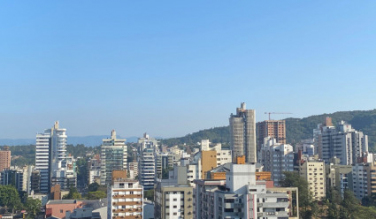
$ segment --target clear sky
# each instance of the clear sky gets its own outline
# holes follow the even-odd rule
[[[36,133],[53,126],[54,120],[59,120],[62,127],[67,128],[67,135],[78,136],[110,134],[111,129],[116,129],[120,136],[140,136],[146,131],[152,136],[172,137],[180,136],[203,129],[227,125],[229,116],[242,102],[246,102],[247,108],[256,109],[258,121],[268,119],[264,112],[291,112],[293,117],[305,117],[310,115],[347,110],[367,110],[375,108],[376,90],[376,0],[346,1],[249,0],[245,1],[136,1],[132,0],[106,1],[34,1],[0,1],[0,138],[34,138]],[[275,119],[284,119],[287,115],[273,115]]]

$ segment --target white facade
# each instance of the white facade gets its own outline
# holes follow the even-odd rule
[[[369,166],[367,165],[361,164],[357,164],[352,167],[353,189],[352,187],[352,189],[354,193],[355,197],[356,197],[361,200],[363,198],[369,195],[368,192],[368,172]]]
[[[286,192],[271,191],[266,188],[265,182],[256,182],[255,172],[256,168],[255,165],[247,164],[230,164],[230,171],[226,173],[226,180],[195,180],[196,186],[194,190],[195,198],[194,200],[195,218],[199,219],[214,218],[252,218],[256,219],[261,218],[266,219],[289,218],[299,218],[297,217],[292,217],[289,207],[290,204],[289,199],[291,199],[290,192]],[[298,188],[290,188],[290,191],[294,190],[296,192]]]
[[[70,158],[66,156],[66,141],[67,137],[66,133],[66,129],[59,128],[59,122],[56,121],[53,128],[45,130],[45,132],[36,135],[36,146],[35,165],[35,169],[40,171],[41,178],[40,183],[40,191],[43,193],[49,193],[49,187],[59,183],[62,189],[66,189],[72,186],[76,186],[76,173],[74,167],[74,161]]]
[[[158,151],[158,142],[155,138],[151,138],[145,133],[143,138],[140,138],[138,141],[139,154],[138,175],[140,182],[140,183],[144,188],[146,190],[152,189],[154,188],[154,184],[156,177],[156,151]]]
[[[153,189],[154,188],[155,176],[155,170],[156,172],[155,165],[155,158],[154,149],[152,148],[145,148],[141,153],[141,154],[139,162],[139,176],[140,184],[144,186],[145,190]]]
[[[357,131],[351,127],[351,125],[341,121],[338,125],[338,127],[330,126],[326,126],[322,127],[322,132],[320,138],[321,142],[319,144],[322,148],[322,159],[327,163],[329,163],[331,158],[336,157],[340,159],[340,165],[349,165],[356,164],[359,158],[363,157],[363,153],[368,151],[368,136],[363,134],[363,132]]]
[[[101,172],[101,163],[100,158],[97,154],[96,157],[95,157],[89,161],[89,175],[88,177],[89,185],[95,182],[99,184],[100,184]]]
[[[138,162],[130,162],[129,165],[129,175],[130,179],[135,179],[138,175]]]
[[[286,144],[276,143],[276,139],[268,137],[269,138],[265,138],[263,146],[261,147],[259,161],[264,167],[264,171],[271,172],[271,176],[273,181],[276,186],[278,186],[280,181],[283,179],[283,171],[294,171],[294,162],[293,164],[294,158],[293,148],[290,144]]]
[[[129,180],[125,179],[120,181],[115,181],[112,186],[109,186],[107,194],[108,202],[107,218],[110,219],[125,218],[129,217],[130,218],[136,218],[138,217],[143,218],[143,188],[138,181],[134,180]]]
[[[36,137],[36,150],[35,165],[35,169],[40,171],[40,189],[42,193],[48,193],[50,180],[49,179],[49,146],[50,134],[47,130],[43,133],[37,134]]]

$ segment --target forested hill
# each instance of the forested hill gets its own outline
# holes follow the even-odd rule
[[[300,119],[298,118],[286,118],[286,132],[287,142],[293,144],[303,139],[312,138],[313,129],[317,127],[317,124],[322,123],[327,116],[332,117],[333,124],[337,124],[339,121],[343,120],[349,123],[357,130],[362,131],[369,136],[369,147],[371,151],[376,151],[376,110],[360,111],[349,111],[337,112],[330,114],[325,114],[312,116]],[[220,142],[225,144],[225,145],[229,143],[229,129],[227,125],[223,127],[219,127],[203,130],[187,135],[183,137],[166,139],[162,140],[163,143],[170,146],[185,143],[191,145],[201,141],[201,139],[210,139],[211,142]]]

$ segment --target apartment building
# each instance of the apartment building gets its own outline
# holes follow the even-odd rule
[[[339,122],[337,127],[331,126],[325,126],[321,128],[322,130],[319,138],[321,141],[319,144],[321,148],[322,158],[326,163],[329,163],[331,158],[336,157],[340,159],[340,165],[349,165],[356,164],[359,158],[362,158],[364,152],[368,152],[368,136],[363,134],[361,131],[357,131],[351,127],[351,125],[343,121]]]
[[[23,191],[27,193],[28,194],[30,194],[31,190],[31,183],[30,179],[31,179],[32,166],[25,166],[21,168],[17,167],[11,167],[2,171],[0,179],[1,185],[11,185],[15,187],[19,192]]]
[[[88,162],[88,180],[89,184],[96,183],[101,184],[101,161],[100,156],[101,155],[97,154]]]
[[[258,122],[256,125],[257,141],[257,146],[258,150],[260,150],[263,144],[266,137],[270,137],[276,139],[276,143],[286,144],[286,135],[285,120],[267,120],[262,122]]]
[[[156,177],[160,179],[162,179],[162,177],[163,171],[167,171],[168,169],[172,169],[173,167],[174,162],[173,161],[173,157],[171,154],[165,153],[160,153],[159,151],[157,152],[156,153],[155,157],[156,165],[155,163],[156,173]]]
[[[326,179],[325,168],[325,164],[323,161],[307,160],[307,161],[300,165],[299,168],[299,172],[300,176],[301,176],[307,180],[309,189],[312,195],[316,200],[320,200],[326,197]]]
[[[261,218],[265,219],[278,218],[297,218],[298,212],[292,212],[290,191],[278,191],[268,190],[265,182],[256,182],[255,173],[256,169],[255,165],[249,164],[230,164],[230,171],[226,173],[226,180],[195,180],[196,186],[194,190],[194,210],[195,218],[207,219],[212,218]],[[297,188],[291,188],[293,190],[297,193]],[[298,205],[298,201],[295,205]]]
[[[326,166],[326,184],[328,189],[332,187],[338,190],[342,196],[343,197],[345,188],[346,189],[353,189],[352,175],[353,167],[350,165],[338,165],[331,163],[327,165]]]
[[[77,175],[75,165],[75,161],[72,157],[66,156],[66,142],[67,140],[66,129],[60,128],[57,120],[53,127],[44,131],[44,133],[38,133],[36,136],[36,145],[35,166],[35,170],[38,170],[40,173],[40,192],[47,194],[50,190],[50,186],[55,186],[53,185],[59,184],[62,189],[67,189],[71,186],[77,186]]]
[[[355,196],[360,200],[365,197],[367,196],[371,196],[372,194],[376,194],[376,166],[370,163],[364,163],[360,164],[357,164],[352,167],[352,173],[353,191]]]
[[[193,188],[187,184],[179,184],[175,181],[174,183],[169,180],[161,180],[156,183],[155,189],[155,202],[154,219],[178,219],[182,218],[187,219],[193,219]]]
[[[118,178],[113,181],[112,185],[108,187],[107,197],[108,201],[108,205],[107,216],[108,219],[139,219],[143,218],[143,188],[137,180],[130,179]]]
[[[4,170],[5,169],[6,169],[10,168],[11,162],[11,152],[8,147],[5,147],[3,151],[2,149],[0,152],[0,172]]]
[[[276,139],[270,137],[266,137],[260,151],[259,158],[259,163],[264,166],[264,171],[271,172],[271,176],[273,181],[274,181],[274,185],[278,186],[280,181],[284,178],[283,171],[294,171],[294,157],[293,148],[290,144],[285,144],[277,143]]]
[[[128,173],[129,171],[129,178],[131,179],[135,179],[138,175],[138,162],[134,161],[135,162],[131,162],[127,165],[129,165],[128,171],[129,169]]]
[[[106,185],[111,183],[112,172],[115,170],[127,170],[127,147],[125,144],[126,139],[117,139],[115,130],[111,130],[111,138],[107,139],[103,139],[103,142],[101,146],[101,185]]]

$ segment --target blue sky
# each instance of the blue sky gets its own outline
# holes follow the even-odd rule
[[[242,1],[83,1],[0,1],[0,122],[0,138],[33,138],[36,132],[52,127],[54,121],[59,120],[62,127],[67,128],[68,135],[77,136],[110,134],[110,129],[116,129],[120,136],[141,136],[144,131],[153,136],[180,136],[199,130],[228,124],[229,115],[243,102],[247,102],[247,108],[256,109],[258,121],[268,119],[264,112],[291,112],[293,117],[299,117],[345,110],[367,110],[375,108],[376,56],[376,1]],[[274,119],[281,119],[286,115],[273,115]]]

